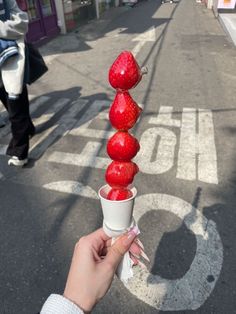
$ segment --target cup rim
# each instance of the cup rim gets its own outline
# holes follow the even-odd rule
[[[133,195],[129,198],[124,200],[108,200],[108,199],[101,195],[101,191],[106,188],[108,187],[112,188],[107,184],[105,185],[104,185],[98,190],[98,194],[99,198],[104,200],[108,202],[115,203],[119,202],[120,203],[124,203],[131,200],[135,198],[137,194],[137,189],[133,186],[134,187],[129,187],[130,191],[131,190]]]

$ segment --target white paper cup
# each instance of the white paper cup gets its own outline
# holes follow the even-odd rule
[[[134,201],[137,194],[137,191],[135,187],[131,188],[132,194],[133,194],[131,198],[125,200],[117,201],[109,200],[108,201],[107,196],[111,188],[109,185],[105,185],[99,189],[98,194],[101,201],[101,203],[104,219],[104,223],[108,229],[110,229],[116,231],[121,231],[126,229],[130,227],[132,223]]]

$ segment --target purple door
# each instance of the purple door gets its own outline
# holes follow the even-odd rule
[[[27,4],[27,11],[30,19],[29,30],[27,34],[27,41],[32,42],[37,42],[54,36],[59,33],[59,29],[57,23],[57,18],[55,5],[54,0],[25,0]]]

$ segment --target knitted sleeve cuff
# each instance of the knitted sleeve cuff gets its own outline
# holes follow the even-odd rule
[[[84,314],[84,313],[79,307],[69,300],[60,295],[56,294],[51,294],[46,301],[43,306],[41,310],[40,314]]]

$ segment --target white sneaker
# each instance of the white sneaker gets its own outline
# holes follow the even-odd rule
[[[26,159],[28,158],[21,160],[17,157],[16,156],[12,156],[8,161],[8,165],[11,166],[9,165],[17,166],[21,166],[21,167],[25,165],[26,163],[27,165],[28,159]]]

